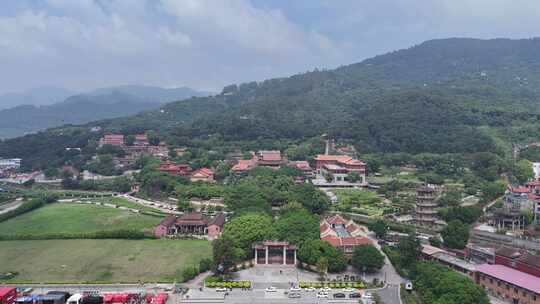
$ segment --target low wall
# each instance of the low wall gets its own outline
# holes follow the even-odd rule
[[[505,235],[502,235],[490,232],[473,230],[471,235],[471,239],[473,242],[487,245],[495,243],[499,245],[503,245],[531,250],[540,251],[540,240],[531,239],[527,239]]]

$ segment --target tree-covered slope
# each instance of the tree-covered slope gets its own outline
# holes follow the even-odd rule
[[[277,79],[227,86],[222,93],[214,96],[193,98],[164,105],[159,109],[146,111],[130,117],[95,122],[76,129],[84,134],[92,126],[98,125],[109,131],[131,133],[149,129],[157,130],[173,145],[196,145],[205,140],[222,141],[301,140],[325,134],[354,143],[360,151],[397,152],[469,153],[498,150],[500,142],[513,140],[512,134],[519,134],[521,141],[537,134],[521,134],[519,130],[532,130],[537,125],[540,112],[538,105],[540,77],[540,39],[514,40],[443,39],[426,42],[408,49],[397,51],[331,70],[315,71]],[[0,156],[36,157],[24,152],[25,146],[40,140],[31,135],[24,138],[6,141],[0,145]],[[66,143],[74,143],[69,134],[61,128],[46,133],[64,134]],[[51,153],[41,152],[42,158]]]

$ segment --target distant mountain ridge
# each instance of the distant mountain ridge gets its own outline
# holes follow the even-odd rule
[[[50,86],[45,86],[28,90],[24,92],[16,92],[1,94],[0,97],[0,110],[22,105],[48,105],[59,102],[76,93],[72,91],[62,88]]]
[[[35,132],[49,128],[69,124],[81,124],[96,120],[112,118],[135,114],[141,111],[159,107],[162,103],[185,99],[195,96],[204,96],[210,93],[197,91],[187,87],[167,89],[149,86],[138,86],[132,85],[103,88],[92,91],[88,93],[73,95],[53,104],[40,106],[32,105],[21,105],[8,109],[0,110],[0,138],[8,138]]]

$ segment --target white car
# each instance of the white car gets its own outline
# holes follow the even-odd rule
[[[322,291],[327,293],[333,290],[329,287],[324,287],[320,289]]]
[[[299,287],[295,286],[296,287],[291,287],[289,291],[292,292],[299,292],[303,290]]]
[[[351,293],[356,291],[356,289],[352,288],[344,288],[343,287],[342,292],[349,293]]]
[[[328,298],[328,293],[324,292],[318,292],[317,294],[317,298]]]
[[[312,287],[307,288],[303,289],[307,292],[315,292],[316,290],[316,288]]]
[[[216,288],[216,290],[214,291],[219,292],[226,292],[229,290],[226,288],[222,287],[220,288]]]
[[[277,292],[277,288],[272,286],[267,288],[264,290],[267,292]]]
[[[373,299],[373,297],[371,293],[369,292],[367,292],[363,294],[361,298],[364,299],[369,299],[369,300]]]

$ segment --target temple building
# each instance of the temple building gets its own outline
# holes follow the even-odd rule
[[[445,224],[444,221],[440,220],[437,211],[438,205],[437,201],[439,192],[435,187],[431,186],[422,186],[417,189],[417,193],[415,210],[415,214],[414,218],[416,225],[425,227],[433,229],[439,229]]]
[[[281,241],[267,240],[260,243],[253,244],[254,256],[254,260],[256,265],[275,265],[296,266],[297,260],[296,253],[297,247],[291,244],[287,241]]]
[[[102,138],[101,138],[99,143],[100,147],[104,145],[123,146],[124,144],[124,135],[120,134],[107,134]]]
[[[351,220],[345,220],[341,215],[337,214],[321,221],[320,226],[320,238],[329,243],[334,247],[338,248],[343,251],[346,255],[351,256],[353,253],[355,247],[360,245],[373,244],[369,238],[362,236],[365,233],[360,226],[355,223]]]
[[[259,151],[257,154],[258,159],[257,160],[257,164],[258,166],[262,166],[274,168],[278,168],[282,165],[284,164],[284,160],[281,155],[281,152],[278,150],[263,151]]]
[[[226,219],[224,213],[219,213],[215,216],[211,218],[206,217],[199,213],[187,213],[179,217],[170,216],[161,221],[154,229],[154,235],[157,237],[172,237],[181,235],[198,236],[206,236],[210,239],[216,239],[221,233]]]
[[[316,174],[331,178],[331,183],[341,183],[345,182],[350,173],[357,173],[360,179],[355,183],[362,184],[366,184],[366,164],[363,162],[346,155],[328,155],[319,155],[315,158],[316,164]]]
[[[168,173],[175,176],[187,176],[189,175],[191,171],[191,167],[189,165],[185,164],[177,164],[169,162],[165,162],[167,163],[162,163],[157,169],[158,171]]]

